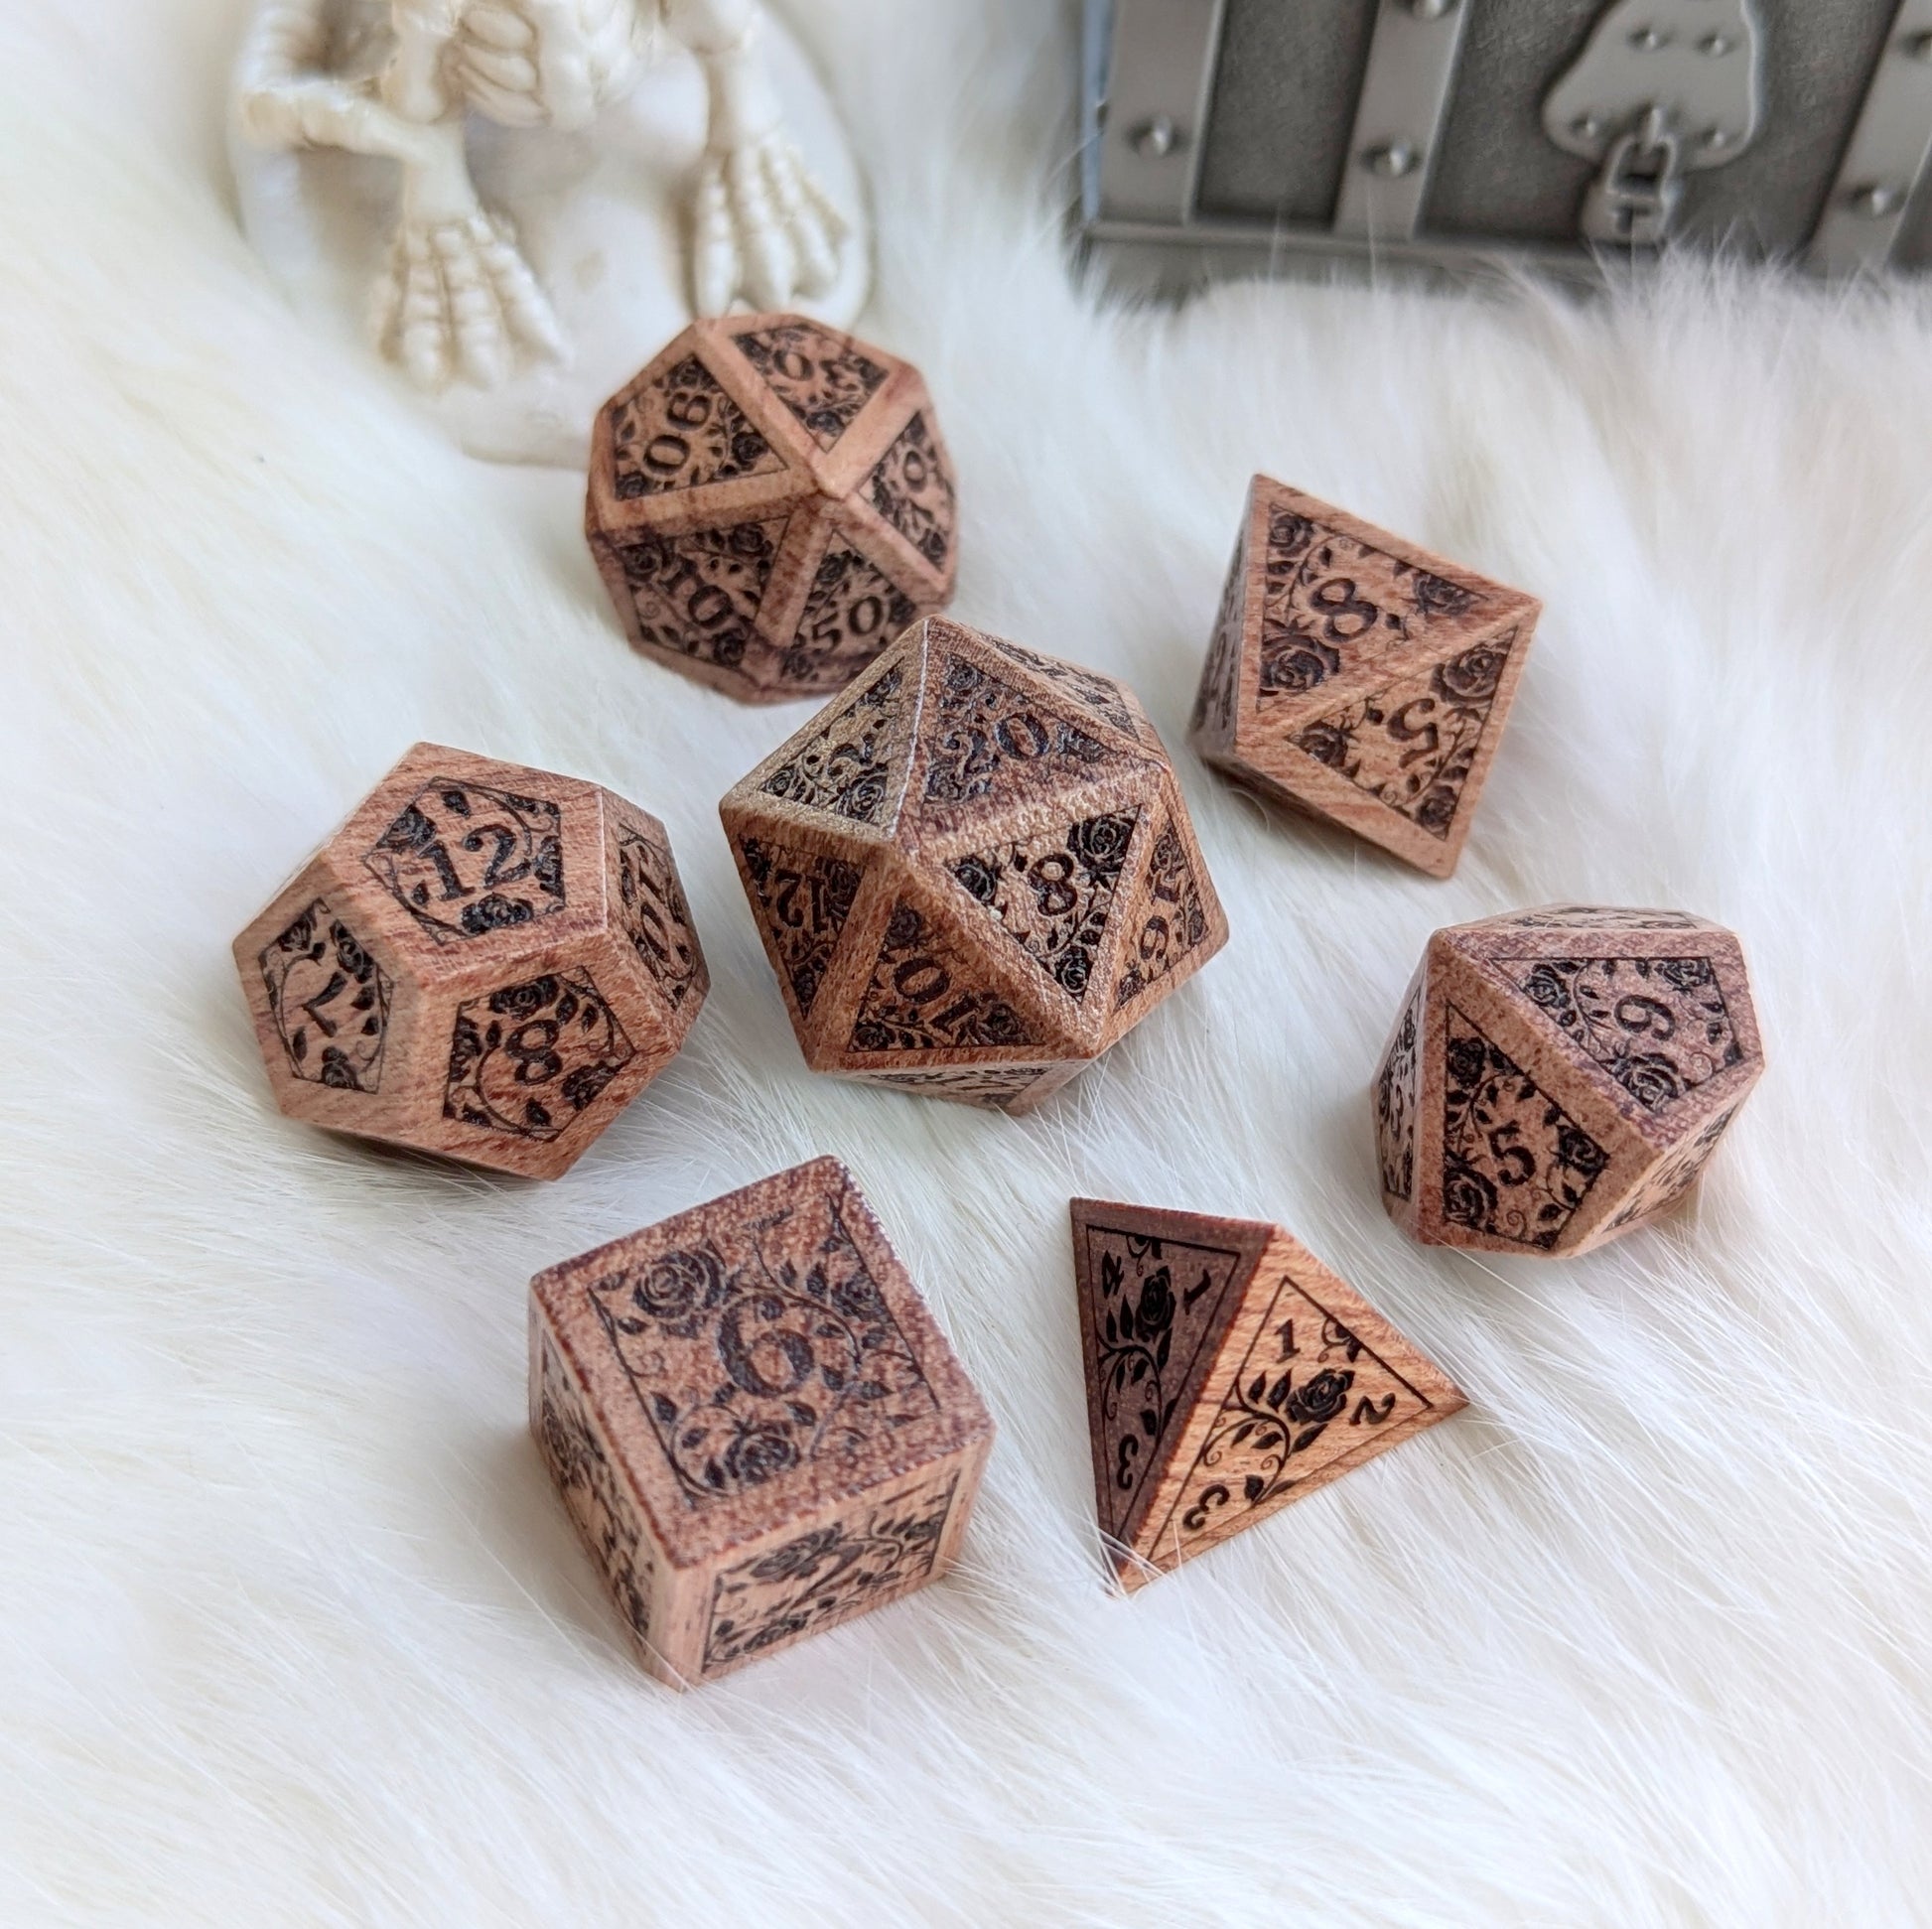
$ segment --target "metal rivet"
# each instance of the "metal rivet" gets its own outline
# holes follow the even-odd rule
[[[1905,37],[1900,44],[1900,51],[1909,58],[1924,63],[1932,63],[1932,32],[1918,32]]]
[[[1698,50],[1709,57],[1721,57],[1729,53],[1735,45],[1731,39],[1721,33],[1711,33],[1698,43]]]
[[[1409,0],[1409,10],[1413,16],[1423,20],[1438,20],[1454,10],[1455,0]]]
[[[1143,157],[1153,159],[1163,158],[1173,152],[1178,143],[1179,131],[1173,118],[1165,114],[1158,114],[1138,125],[1129,137],[1133,149]]]
[[[1384,179],[1401,178],[1414,172],[1420,161],[1420,154],[1414,146],[1406,142],[1396,141],[1369,150],[1362,159],[1372,173]]]
[[[1905,190],[1891,184],[1872,183],[1854,190],[1849,199],[1849,205],[1856,213],[1864,218],[1883,218],[1899,211],[1905,204]]]
[[[1657,51],[1668,44],[1671,37],[1669,33],[1652,27],[1646,27],[1630,33],[1629,44],[1640,51]]]

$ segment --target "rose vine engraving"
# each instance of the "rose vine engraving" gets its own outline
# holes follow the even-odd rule
[[[258,960],[270,1010],[294,1076],[340,1090],[373,1093],[379,1089],[392,990],[390,979],[320,896],[259,953]]]
[[[813,736],[804,748],[760,785],[763,793],[860,822],[877,824],[882,820],[889,795],[892,750],[902,671],[895,666],[847,701]]]
[[[932,727],[925,737],[926,764],[923,793],[927,801],[954,804],[1014,793],[1022,787],[1099,765],[1110,756],[1101,744],[1076,725],[1035,704],[1030,697],[959,657],[950,655],[941,665],[936,697],[931,705]]]
[[[1587,1052],[1650,1111],[1661,1111],[1742,1059],[1713,963],[1707,957],[1507,959],[1497,961],[1525,996],[1564,1033]]]
[[[950,942],[943,931],[908,902],[897,902],[850,1037],[851,1048],[868,1052],[911,1051],[972,1046],[1021,1046],[1041,1043],[1019,1013],[999,993],[973,984],[974,968]]]
[[[364,866],[438,942],[459,941],[525,924],[564,907],[566,899],[558,805],[553,801],[445,776],[431,778],[363,856]]]
[[[746,837],[739,843],[743,859],[800,1013],[808,1014],[830,966],[863,877],[856,867],[840,859],[792,849],[771,841]]]
[[[1005,1111],[1052,1068],[1045,1065],[1008,1067],[939,1069],[905,1072],[869,1071],[852,1075],[865,1082],[917,1091],[941,1091],[954,1099],[988,1109]]]
[[[849,1456],[876,1439],[938,1411],[936,1398],[847,1226],[843,1192],[798,1200],[760,1219],[615,1271],[591,1283],[589,1296],[688,1506],[781,1481],[795,1469]]]
[[[621,924],[641,962],[650,971],[673,1009],[680,1007],[703,963],[668,843],[625,825],[617,836],[619,906]]]
[[[782,537],[785,517],[670,536],[647,536],[616,552],[635,611],[639,639],[645,644],[729,668],[740,667],[757,636],[755,624]]]
[[[808,321],[790,321],[735,335],[734,344],[822,449],[830,451],[887,379],[887,370],[848,341]]]
[[[1114,812],[1081,820],[1057,836],[1039,832],[954,861],[953,876],[1065,992],[1078,1001],[1085,997],[1139,816]]]
[[[1453,658],[1378,690],[1295,732],[1288,741],[1434,837],[1447,840],[1472,769],[1517,631],[1494,641],[1477,644]]]
[[[955,483],[935,446],[922,412],[914,414],[871,474],[868,490],[874,507],[936,570],[944,569],[952,542],[956,513]]]
[[[481,1129],[548,1143],[557,1139],[600,1095],[635,1053],[621,1024],[586,971],[576,968],[544,974],[460,1004],[454,1028],[443,1112],[446,1118]]]
[[[910,1590],[931,1577],[958,1485],[958,1473],[949,1471],[937,1480],[918,1484],[866,1505],[847,1517],[812,1529],[776,1549],[723,1570],[714,1581],[704,1666],[707,1674],[829,1627]]]
[[[1116,1009],[1122,1007],[1170,974],[1206,936],[1207,922],[1198,888],[1180,836],[1170,820],[1155,841],[1141,907],[1142,924],[1116,988]]]
[[[1549,1251],[1609,1161],[1602,1147],[1554,1102],[1458,1009],[1447,1007],[1443,1155],[1443,1209],[1448,1220],[1479,1232]]]
[[[916,610],[911,600],[873,563],[849,546],[834,544],[821,560],[791,643],[780,660],[781,677],[806,688],[841,688],[854,669],[876,656],[915,620]]]
[[[785,469],[785,464],[697,357],[689,356],[616,408],[613,416],[615,492],[620,498],[630,499]]]
[[[1412,1196],[1419,1079],[1419,1034],[1423,1009],[1423,986],[1419,983],[1411,996],[1379,1069],[1376,1086],[1377,1139],[1382,1191],[1406,1200]]]

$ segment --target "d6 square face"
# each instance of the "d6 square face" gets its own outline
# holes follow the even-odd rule
[[[819,1159],[544,1273],[532,1283],[533,1418],[553,1472],[622,1604],[643,1548],[655,1589],[639,1630],[647,1667],[669,1681],[705,1678],[918,1586],[944,1570],[958,1541],[992,1435],[985,1411],[849,1175],[836,1161]],[[543,1378],[551,1358],[605,1442],[626,1507],[620,1534],[593,1531],[569,1470],[545,1434]]]
[[[703,1003],[709,979],[662,824],[621,798],[581,780],[425,744],[410,751],[234,943],[236,960],[277,1104],[292,1118],[528,1177],[563,1172],[679,1048]]]

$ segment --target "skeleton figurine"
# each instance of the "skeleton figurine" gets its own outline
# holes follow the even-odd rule
[[[532,361],[562,357],[569,349],[548,292],[524,256],[509,216],[485,205],[473,182],[465,119],[472,113],[501,129],[580,133],[631,88],[650,58],[658,25],[698,59],[708,91],[707,131],[688,214],[691,304],[699,314],[722,313],[741,297],[759,309],[783,308],[826,292],[838,276],[849,223],[807,169],[787,130],[759,41],[767,25],[757,0],[260,0],[236,75],[237,124],[243,140],[261,149],[337,149],[400,163],[399,220],[373,291],[368,324],[379,350],[431,395],[459,384],[496,390]],[[640,362],[658,343],[633,344]]]

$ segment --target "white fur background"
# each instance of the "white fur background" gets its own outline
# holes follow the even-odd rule
[[[1531,290],[1491,302],[1309,285],[1227,287],[1176,315],[1098,313],[1063,264],[1072,22],[1040,0],[798,0],[874,173],[884,252],[869,334],[924,365],[963,479],[962,618],[1128,676],[1177,749],[1246,478],[1262,467],[1543,594],[1549,614],[1459,877],[1445,886],[1245,801],[1180,758],[1234,939],[1206,974],[1041,1116],[1019,1123],[811,1079],[801,1068],[715,820],[715,797],[804,714],[746,710],[645,666],[621,644],[582,545],[572,477],[493,472],[453,455],[370,372],[297,331],[231,224],[218,126],[236,0],[8,0],[0,14],[0,438],[6,1237],[0,1380],[0,1920],[8,1924],[1899,1924],[1932,1919],[1928,1186],[1932,299],[1849,296],[1686,267],[1636,295],[1586,306]],[[523,1283],[539,1266],[818,1151],[853,1164],[1004,1431],[957,1578],[906,1603],[681,1700],[639,1678],[522,1430]],[[225,947],[279,879],[417,736],[607,780],[669,821],[716,982],[688,1051],[562,1183],[517,1185],[334,1143],[272,1114]],[[1433,926],[1557,896],[1688,905],[1742,931],[1772,1064],[1691,1213],[1575,1264],[1455,1257],[1406,1245],[1377,1203],[1365,1089],[1384,1029]],[[1096,1555],[1064,1208],[1076,1189],[1284,1219],[1458,1378],[1473,1410],[1130,1601],[1107,1594]]]

